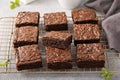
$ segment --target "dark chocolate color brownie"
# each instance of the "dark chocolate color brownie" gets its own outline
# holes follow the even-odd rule
[[[44,26],[46,31],[54,31],[67,30],[68,28],[67,20],[67,16],[66,16],[65,12],[58,12],[54,13],[48,13],[44,14]]]
[[[72,49],[68,48],[64,50],[56,48],[48,47],[46,47],[46,55],[47,67],[51,69],[71,69],[72,67],[72,61],[71,50]]]
[[[22,70],[31,69],[38,68],[42,67],[42,62],[41,55],[39,51],[38,45],[34,44],[36,45],[32,44],[34,45],[29,45],[16,48],[14,48],[15,55],[16,59],[16,66],[17,70]]]
[[[59,32],[55,31],[52,31],[48,33],[42,37],[42,42],[44,46],[49,46],[57,48],[64,49],[68,48],[72,41],[72,35],[68,33]]]
[[[90,9],[76,9],[72,11],[72,16],[74,23],[78,24],[79,23],[98,23],[98,17],[96,16],[96,12],[94,10]]]
[[[14,37],[13,41],[14,47],[17,47],[25,45],[36,44],[38,43],[38,27],[36,26],[23,26],[18,28],[17,26],[14,33]]]
[[[16,27],[25,26],[38,26],[39,24],[39,16],[40,16],[39,12],[19,12],[17,16],[16,23]]]
[[[74,41],[75,45],[81,43],[95,43],[100,42],[100,33],[98,24],[75,24],[73,25],[74,35]]]
[[[100,43],[92,43],[90,44],[78,44],[77,47],[77,61],[76,62],[78,67],[81,68],[100,68],[104,67],[105,61],[104,49],[102,44]]]

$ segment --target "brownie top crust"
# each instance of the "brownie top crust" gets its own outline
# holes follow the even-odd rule
[[[64,50],[56,48],[48,47],[46,47],[46,58],[47,56],[46,60],[47,58],[47,63],[61,62],[70,61],[72,60],[71,54],[71,50],[70,47]]]
[[[34,41],[37,42],[38,40],[37,36],[38,38],[38,27],[36,26],[23,26],[19,28],[16,27],[16,29],[14,35],[14,42],[25,41],[30,42]]]
[[[42,37],[49,37],[54,39],[65,40],[71,37],[72,35],[68,33],[61,32],[57,31],[52,31],[48,33],[44,36]]]
[[[15,52],[17,56],[16,55],[17,59],[16,57],[18,64],[23,64],[32,62],[41,61],[41,56],[39,50],[38,45],[33,45],[35,44],[31,45],[28,45],[16,48],[15,49],[16,52]]]
[[[67,17],[65,13],[66,12],[56,12],[54,13],[48,13],[44,14],[44,24],[47,25],[56,25],[63,24],[67,24]]]
[[[97,18],[96,13],[94,10],[90,9],[74,9],[76,10],[72,10],[72,17],[74,22],[80,21],[91,20],[98,20],[98,16]]]
[[[16,23],[16,25],[27,24],[38,24],[40,14],[38,13],[40,12],[19,12],[17,16]]]
[[[100,33],[98,24],[74,24],[73,27],[74,32],[74,36],[75,40],[89,40],[100,39]]]
[[[77,59],[80,61],[88,61],[101,60],[105,60],[104,51],[103,45],[100,43],[92,43],[90,44],[78,44],[77,47]]]

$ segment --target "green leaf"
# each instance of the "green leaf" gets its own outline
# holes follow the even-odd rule
[[[113,75],[113,73],[109,72],[106,68],[102,68],[102,76],[101,74],[102,78],[105,78],[107,80],[111,80],[111,78]]]
[[[10,2],[10,9],[14,9],[19,6],[20,6],[20,1],[19,0],[15,0],[15,2],[13,1]]]
[[[0,61],[0,66],[6,66],[8,63],[8,61],[2,61],[1,63]]]
[[[15,4],[14,3],[10,5],[10,8],[13,9],[15,8]]]
[[[111,80],[111,78],[112,77],[108,76],[107,75],[106,80]]]
[[[18,6],[20,6],[20,3],[19,5],[20,1],[19,0],[15,0],[15,4]]]
[[[101,74],[102,78],[106,77],[106,74],[102,74],[102,76]]]

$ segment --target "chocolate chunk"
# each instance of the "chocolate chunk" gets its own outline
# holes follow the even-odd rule
[[[17,26],[14,33],[14,37],[13,41],[14,47],[19,47],[20,46],[34,44],[38,44],[38,27],[36,26],[23,26],[18,28]]]
[[[98,17],[96,16],[96,12],[94,10],[90,9],[74,9],[76,10],[72,10],[72,16],[74,23],[79,24],[80,23],[84,23],[82,24],[87,23],[96,23],[94,24],[98,23]]]
[[[71,69],[72,67],[72,63],[71,50],[72,49],[68,48],[64,50],[56,48],[48,47],[46,47],[46,55],[47,67],[51,69]]]
[[[42,42],[44,46],[49,46],[57,48],[64,49],[68,48],[72,41],[72,35],[68,33],[59,32],[55,31],[52,31],[48,33],[42,37]]]
[[[77,61],[76,62],[79,68],[100,68],[104,67],[105,61],[104,49],[102,44],[100,43],[93,43],[89,44],[78,44],[77,47]]]
[[[54,31],[67,30],[68,28],[67,20],[67,16],[66,16],[65,12],[57,12],[55,13],[48,13],[44,14],[44,20],[45,30],[48,31]]]
[[[40,16],[39,12],[19,12],[17,16],[16,23],[16,27],[27,26],[38,26],[39,24],[39,16]]]
[[[17,70],[20,70],[33,69],[42,67],[42,64],[41,55],[39,51],[38,45],[34,44],[36,45],[32,44],[34,45],[29,45],[16,48],[14,48],[16,60],[16,66]]]
[[[75,24],[73,25],[74,35],[74,40],[75,46],[76,44],[85,43],[95,43],[100,42],[100,33],[98,24]]]

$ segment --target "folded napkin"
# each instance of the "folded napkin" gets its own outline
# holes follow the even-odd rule
[[[105,15],[105,17],[108,17],[119,12],[120,12],[120,0],[88,0],[85,4],[86,7],[92,8],[99,12],[106,14]]]
[[[117,14],[112,16],[111,16],[106,19],[102,22],[102,26],[105,31],[106,32],[109,45],[110,48],[113,48],[120,52],[120,13]]]
[[[102,26],[107,36],[108,42],[110,48],[114,48],[116,50],[120,52],[120,0],[90,0],[86,2],[85,5],[86,7],[94,9],[97,11],[105,14],[105,18],[102,22]]]

